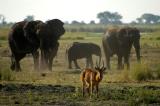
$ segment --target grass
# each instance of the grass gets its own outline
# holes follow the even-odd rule
[[[0,69],[0,78],[3,82],[3,79],[5,81],[9,81],[13,80],[13,78],[12,71],[10,69],[6,68],[2,69]]]
[[[147,64],[141,63],[143,64],[136,64],[132,70],[131,71],[131,75],[134,80],[140,81],[144,81],[152,79],[153,77],[151,70],[149,68],[148,64]]]
[[[73,42],[77,41],[82,42],[92,42],[97,44],[101,46],[101,39],[103,32],[99,33],[87,32],[67,32],[60,40],[60,47],[56,59],[53,63],[53,71],[49,71],[45,70],[41,71],[37,71],[33,70],[33,61],[31,57],[24,58],[21,62],[22,72],[14,72],[9,69],[10,61],[9,57],[10,53],[8,49],[7,39],[7,35],[8,29],[0,29],[0,74],[1,78],[0,83],[0,87],[2,84],[2,88],[0,92],[0,105],[12,105],[16,104],[25,105],[50,105],[87,106],[91,105],[95,106],[100,105],[104,106],[109,105],[155,105],[159,105],[160,89],[159,91],[160,83],[160,59],[159,61],[160,53],[160,44],[159,39],[160,31],[153,32],[147,33],[143,33],[141,39],[141,51],[142,61],[140,65],[136,63],[136,58],[134,49],[132,49],[131,54],[130,60],[131,68],[130,70],[120,70],[122,71],[116,69],[117,63],[117,58],[115,55],[111,60],[112,70],[106,70],[104,77],[100,85],[100,95],[97,99],[94,95],[91,99],[87,96],[83,97],[81,93],[81,89],[80,74],[81,70],[72,69],[67,69],[67,61],[65,57],[65,50],[67,46]],[[85,64],[85,59],[81,59],[77,61],[81,68],[84,68]],[[76,89],[72,92],[61,92],[70,89],[70,87],[74,87]],[[158,26],[149,26],[157,30]],[[59,89],[54,89],[54,85],[60,87]],[[97,57],[93,56],[94,64]],[[104,59],[104,53],[102,58]]]

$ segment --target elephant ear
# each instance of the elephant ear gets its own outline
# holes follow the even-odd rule
[[[31,22],[27,22],[24,26],[23,29],[25,33],[25,35],[26,37],[30,35],[36,34],[37,29],[39,28],[39,23],[40,25],[41,21],[29,21]]]
[[[37,31],[39,27],[39,24],[43,22],[39,21],[29,21],[31,22],[27,22],[24,26],[23,28],[24,32],[24,35],[29,42],[34,44],[35,43],[39,43],[39,39],[37,35]]]
[[[129,29],[128,30],[128,36],[129,36],[133,39],[139,39],[140,37],[140,31],[136,28],[131,28]]]
[[[121,28],[120,30],[119,28],[118,35],[119,38],[127,37],[128,35],[128,30],[125,28]]]

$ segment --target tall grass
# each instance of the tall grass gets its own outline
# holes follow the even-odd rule
[[[13,80],[13,76],[12,71],[8,68],[2,68],[4,69],[0,69],[0,80],[5,81],[9,81]]]
[[[139,81],[144,81],[149,80],[153,78],[153,74],[150,69],[148,64],[144,63],[140,63],[142,64],[135,64],[132,70],[131,71],[131,76],[134,80]]]

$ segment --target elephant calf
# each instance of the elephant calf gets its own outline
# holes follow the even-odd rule
[[[119,28],[121,29],[116,28],[110,29],[107,31],[103,37],[102,41],[104,52],[106,59],[107,68],[110,69],[110,57],[115,54],[118,56],[118,67],[116,68],[121,69],[123,68],[122,59],[123,58],[124,58],[124,62],[127,66],[128,70],[130,66],[129,63],[129,57],[132,45],[134,46],[136,53],[138,62],[139,60],[140,62],[140,31],[136,28],[124,27],[126,28]]]
[[[77,62],[77,59],[86,58],[86,67],[89,67],[89,64],[93,69],[93,63],[92,56],[93,54],[99,56],[101,59],[101,50],[99,46],[95,44],[91,43],[86,43],[74,42],[70,47],[66,49],[66,54],[68,58],[68,62],[69,64],[68,68],[70,68],[71,70],[72,66],[71,64],[73,60],[74,63],[76,68],[79,69],[80,69],[80,68]]]

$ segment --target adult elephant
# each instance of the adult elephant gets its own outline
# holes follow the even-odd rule
[[[130,66],[129,61],[129,57],[132,45],[134,46],[136,52],[137,60],[138,61],[140,61],[140,31],[136,28],[127,27],[123,28],[119,28],[121,29],[116,28],[110,29],[106,32],[102,39],[102,41],[104,52],[106,59],[106,64],[109,70],[110,68],[110,57],[115,54],[118,56],[118,65],[117,69],[122,69],[124,65],[123,66],[122,59],[123,58],[124,58],[124,62],[127,66],[127,68],[128,70]]]
[[[77,62],[77,59],[86,58],[86,67],[87,67],[91,66],[93,69],[93,63],[92,56],[93,54],[99,56],[101,59],[101,50],[99,46],[93,43],[86,43],[74,42],[74,43],[70,45],[70,46],[66,51],[66,52],[68,59],[68,68],[70,68],[71,70],[72,66],[72,60],[74,63],[76,68],[79,69],[80,69],[80,68]]]
[[[49,68],[47,69],[52,70],[52,67],[53,59],[56,55],[58,50],[59,44],[58,39],[59,41],[59,39],[65,32],[65,30],[63,26],[64,24],[63,22],[57,19],[52,19],[54,20],[50,20],[43,24],[42,23],[38,31],[37,32],[37,33],[40,38],[40,42],[41,58],[41,64],[42,62],[41,66],[43,66],[40,68],[44,69]]]
[[[10,68],[13,70],[19,71],[21,70],[20,63],[19,63],[22,58],[26,56],[26,54],[31,53],[32,53],[34,61],[34,66],[36,67],[33,67],[37,70],[39,66],[39,54],[37,49],[39,48],[40,42],[39,44],[39,39],[36,33],[39,24],[43,22],[39,21],[33,21],[29,22],[25,21],[20,21],[22,22],[15,23],[12,27],[9,33],[8,39],[9,43],[9,46],[11,50],[11,64]],[[26,35],[25,31],[27,27],[27,33]]]
[[[10,31],[8,41],[9,39],[9,45],[12,53],[11,60],[11,69],[14,70],[19,71],[21,70],[19,61],[27,55],[25,54],[32,53],[34,59],[34,63],[35,69],[39,69],[39,53],[37,50],[39,47],[41,50],[41,58],[43,61],[41,66],[44,66],[45,63],[47,67],[51,70],[52,69],[51,64],[53,59],[57,52],[59,43],[58,42],[59,37],[64,34],[65,31],[63,27],[63,22],[57,19],[52,19],[54,20],[50,20],[45,23],[44,23],[40,21],[32,21],[28,22],[24,21],[14,24]],[[44,53],[45,50],[45,55]]]

